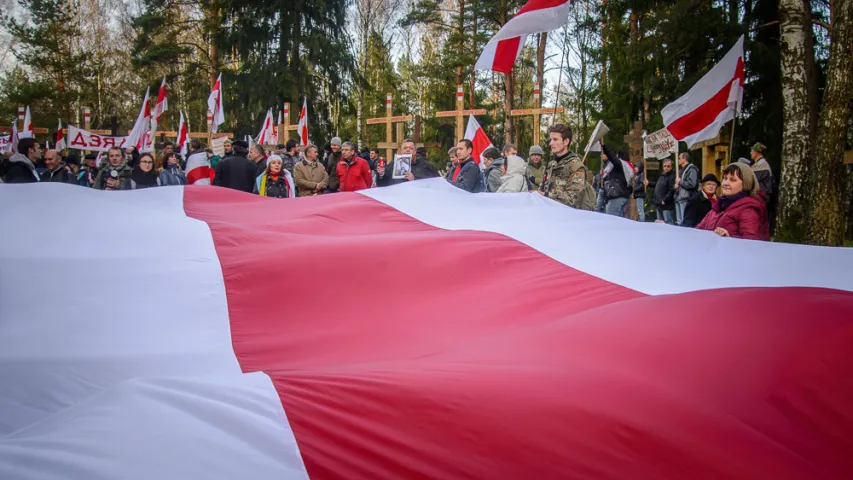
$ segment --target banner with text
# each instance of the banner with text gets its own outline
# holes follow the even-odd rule
[[[644,158],[652,158],[661,159],[669,157],[671,154],[678,153],[678,142],[666,128],[663,128],[644,137]]]
[[[5,152],[10,142],[10,135],[3,135],[5,136],[0,136],[0,153]]]
[[[80,129],[72,125],[68,125],[68,148],[72,149],[87,150],[101,152],[106,152],[112,147],[119,147],[124,148],[128,137],[124,136],[120,137],[116,136],[106,136],[95,134],[85,130]]]

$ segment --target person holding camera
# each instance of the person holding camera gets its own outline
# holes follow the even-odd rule
[[[132,170],[126,163],[124,153],[120,147],[111,147],[108,152],[108,163],[99,171],[92,188],[103,190],[126,190],[129,186]]]

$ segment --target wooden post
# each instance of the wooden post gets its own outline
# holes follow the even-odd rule
[[[702,152],[701,169],[701,176],[712,172],[720,179],[722,171],[728,166],[730,159],[730,138],[719,134],[716,138],[694,144],[691,150],[699,150]],[[730,161],[735,161],[738,159],[733,159]]]
[[[552,114],[561,113],[565,110],[561,107],[551,108],[542,108],[538,107],[540,100],[540,90],[537,85],[534,89],[534,103],[537,107],[530,109],[517,109],[511,110],[510,115],[513,116],[533,116],[533,145],[539,145],[541,140],[541,115],[546,114]]]
[[[283,123],[278,126],[278,135],[279,143],[286,144],[289,139],[289,134],[286,132],[298,130],[298,125],[290,125],[290,102],[284,102],[283,119]]]
[[[23,105],[19,105],[18,108],[18,123],[19,121],[18,130],[20,132],[22,132],[24,127],[25,111],[25,106]]]
[[[213,112],[209,110],[208,109],[206,121],[207,125],[207,142],[208,146],[210,146],[212,142],[212,132],[213,116]]]
[[[83,108],[84,130],[90,130],[91,128],[91,110],[88,106]]]
[[[455,144],[464,137],[464,125],[463,117],[466,115],[484,115],[488,112],[484,109],[476,109],[464,110],[464,88],[461,84],[457,86],[456,103],[456,110],[436,112],[435,116],[439,118],[450,117],[456,117],[456,132]]]
[[[118,134],[118,124],[117,117],[112,115],[111,120],[111,135],[113,136],[117,136]]]
[[[408,122],[415,118],[411,115],[393,116],[392,93],[386,95],[386,117],[369,118],[365,121],[367,125],[386,123],[386,141],[377,143],[377,148],[384,148],[386,151],[386,162],[390,162],[393,157],[393,151],[399,149],[400,143],[395,143],[393,137],[393,128],[392,124],[398,124],[398,132],[402,136],[403,127],[402,122]],[[400,141],[403,141],[401,136]]]

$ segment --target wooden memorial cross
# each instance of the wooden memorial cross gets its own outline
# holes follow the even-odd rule
[[[289,134],[286,132],[292,131],[296,131],[298,128],[298,124],[292,125],[290,123],[290,102],[284,102],[283,123],[277,126],[277,135],[279,143],[286,144],[289,139]]]
[[[720,180],[722,172],[728,166],[729,160],[729,136],[721,134],[716,137],[696,144],[691,147],[691,150],[701,149],[702,153],[701,176],[713,172]],[[736,162],[736,159],[731,160]]]
[[[409,115],[393,116],[392,112],[393,108],[392,94],[387,92],[386,99],[386,117],[371,118],[366,120],[367,125],[386,123],[386,142],[378,142],[377,147],[386,149],[386,161],[390,161],[393,157],[393,150],[399,149],[400,144],[402,140],[403,127],[402,122],[407,122],[413,120],[413,116]],[[393,137],[392,124],[397,124],[398,142],[394,142]]]
[[[25,116],[25,109],[24,105],[18,105],[18,123],[19,121],[18,130],[20,133],[23,129],[23,127]],[[46,128],[33,128],[34,134],[46,134],[50,131]],[[0,128],[0,132],[5,133],[11,133],[12,129],[13,128],[4,126]]]
[[[456,102],[456,110],[436,112],[435,116],[440,118],[449,117],[456,117],[456,136],[455,141],[456,143],[464,137],[464,126],[463,117],[467,115],[485,115],[488,111],[485,109],[474,109],[464,110],[464,89],[463,85],[457,85]]]
[[[623,137],[623,141],[629,146],[629,158],[632,164],[636,165],[638,161],[643,161],[644,134],[646,133],[643,127],[642,121],[637,121],[633,123],[633,128],[629,133]],[[629,195],[630,210],[631,218],[635,220],[637,219],[637,208],[636,201],[633,197],[633,195]],[[632,188],[631,184],[628,188]]]
[[[537,108],[527,109],[517,109],[511,110],[510,115],[513,116],[533,116],[533,145],[540,145],[541,135],[541,115],[548,114],[562,113],[565,110],[561,107],[551,108],[541,108],[540,97],[540,87],[537,85],[534,89],[534,104]]]

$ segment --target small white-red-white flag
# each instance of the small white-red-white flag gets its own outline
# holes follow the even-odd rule
[[[179,120],[179,127],[178,131],[177,142],[181,149],[180,152],[182,156],[186,156],[188,152],[189,144],[189,128],[184,116],[183,112],[181,110]]]
[[[164,112],[168,110],[167,93],[167,89],[164,75],[159,91],[153,113],[153,120],[156,125],[159,125],[161,116]]]
[[[3,153],[17,153],[17,145],[19,138],[17,127],[18,122],[16,120],[12,122],[12,129],[11,134],[8,141],[7,147]]]
[[[473,145],[473,151],[472,156],[475,162],[480,165],[484,165],[482,162],[482,153],[488,148],[494,146],[483,129],[473,115],[470,115],[467,125],[466,132],[464,138],[470,140]]]
[[[510,73],[518,56],[523,49],[527,36],[526,34],[519,37],[515,37],[486,44],[480,56],[475,65],[475,69],[482,70],[490,70],[508,74]]]
[[[256,142],[261,145],[268,145],[271,140],[272,130],[273,130],[272,125],[273,119],[271,110],[268,110],[263,122],[260,132],[256,138]]]
[[[66,146],[65,137],[62,128],[61,120],[62,119],[58,120],[58,124],[56,136],[56,145],[55,147],[57,151],[65,150]]]
[[[34,129],[31,118],[31,114],[29,104],[26,109],[22,132],[29,132],[30,136],[34,136]]]
[[[278,119],[272,132],[272,139],[271,143],[272,145],[276,145],[279,143],[278,126],[282,124],[282,114],[281,110],[279,110],[278,115]]]
[[[142,152],[148,146],[151,135],[150,126],[151,111],[149,98],[150,94],[150,88],[147,88],[143,103],[134,126],[126,140],[125,145],[129,145],[134,146]]]
[[[298,134],[300,138],[300,143],[302,146],[306,146],[309,144],[308,135],[308,127],[307,104],[307,96],[304,100],[302,109],[301,109],[299,118],[298,127]]]
[[[210,163],[206,152],[201,151],[191,154],[187,160],[186,167],[186,175],[188,184],[203,185],[210,185],[211,181],[210,176]]]
[[[743,35],[730,51],[682,97],[664,107],[661,112],[665,126],[676,140],[683,141],[690,147],[697,143],[716,137],[724,124],[733,119],[741,110],[745,74],[744,67]]]
[[[220,125],[225,121],[222,98],[221,72],[213,87],[207,102],[208,108],[213,114],[213,121],[211,125],[211,133],[217,133],[219,124]]]

